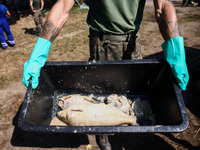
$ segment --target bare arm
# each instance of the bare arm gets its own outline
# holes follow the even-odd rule
[[[11,16],[10,12],[8,11],[6,11],[6,15],[7,17]]]
[[[69,14],[75,3],[75,1],[73,0],[58,0],[57,2],[52,8],[49,14],[50,15],[48,15],[40,36],[45,39],[50,41],[53,42],[59,33],[63,26],[65,24],[69,17]]]
[[[43,10],[44,4],[44,0],[41,0],[41,6],[40,10]]]
[[[30,1],[29,4],[32,11],[32,12],[36,12],[35,11],[33,8],[33,1]]]
[[[173,37],[179,36],[179,32],[178,27],[177,18],[176,14],[175,9],[171,1],[172,0],[154,0],[155,12],[155,14],[156,20],[159,26],[160,31],[165,41]]]

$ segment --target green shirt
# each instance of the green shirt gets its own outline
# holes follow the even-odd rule
[[[135,31],[137,32],[140,28],[141,23],[143,15],[144,6],[145,4],[145,0],[89,0],[89,10],[87,20],[88,25],[94,30],[101,32],[108,33],[122,34],[125,33]]]
[[[41,7],[41,0],[30,0],[28,1],[33,1],[33,9],[35,10],[39,10]]]

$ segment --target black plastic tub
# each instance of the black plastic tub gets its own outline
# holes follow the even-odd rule
[[[141,133],[156,132],[183,132],[188,126],[189,122],[181,91],[177,85],[172,75],[168,64],[164,61],[153,59],[143,59],[145,60],[113,61],[87,62],[47,62],[41,71],[39,86],[34,90],[32,89],[30,84],[29,84],[21,110],[18,122],[19,123],[19,127],[26,131],[69,133],[100,134],[107,133],[105,134],[124,133],[136,133],[143,132]],[[56,103],[56,96],[63,93],[67,93],[71,94],[78,93],[100,95],[106,95],[111,93],[122,94],[128,97],[134,97],[147,98],[155,115],[156,121],[156,125],[123,126],[50,126],[50,120],[54,117],[58,110]]]

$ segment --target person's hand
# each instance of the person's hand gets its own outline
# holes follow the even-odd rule
[[[32,77],[31,84],[33,89],[37,88],[37,87],[39,83],[39,79],[41,69],[44,65],[48,56],[49,51],[51,46],[51,42],[43,38],[39,37],[36,43],[30,58],[24,65],[23,76],[22,82],[23,82],[25,86],[28,86],[30,80]]]
[[[174,76],[179,86],[182,90],[186,90],[186,86],[187,86],[189,80],[189,76],[187,67],[185,57],[185,51],[183,37],[174,37],[170,39],[165,41],[162,45],[163,50],[165,57],[171,68],[172,73]]]
[[[39,82],[40,71],[42,66],[39,63],[35,62],[31,62],[27,61],[24,65],[23,80],[24,85],[28,87],[29,82],[32,77],[31,84],[33,89],[34,89],[38,86]]]

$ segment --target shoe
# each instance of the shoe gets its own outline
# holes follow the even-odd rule
[[[8,41],[9,45],[13,47],[15,46],[15,41],[14,40],[12,41]]]
[[[37,35],[40,36],[41,32],[41,28],[40,27],[36,27]]]
[[[3,43],[1,43],[3,49],[7,49],[8,48],[8,44],[5,42]]]
[[[101,150],[111,150],[111,145],[108,140],[108,135],[104,134],[102,135],[100,135],[99,138],[99,143]]]

